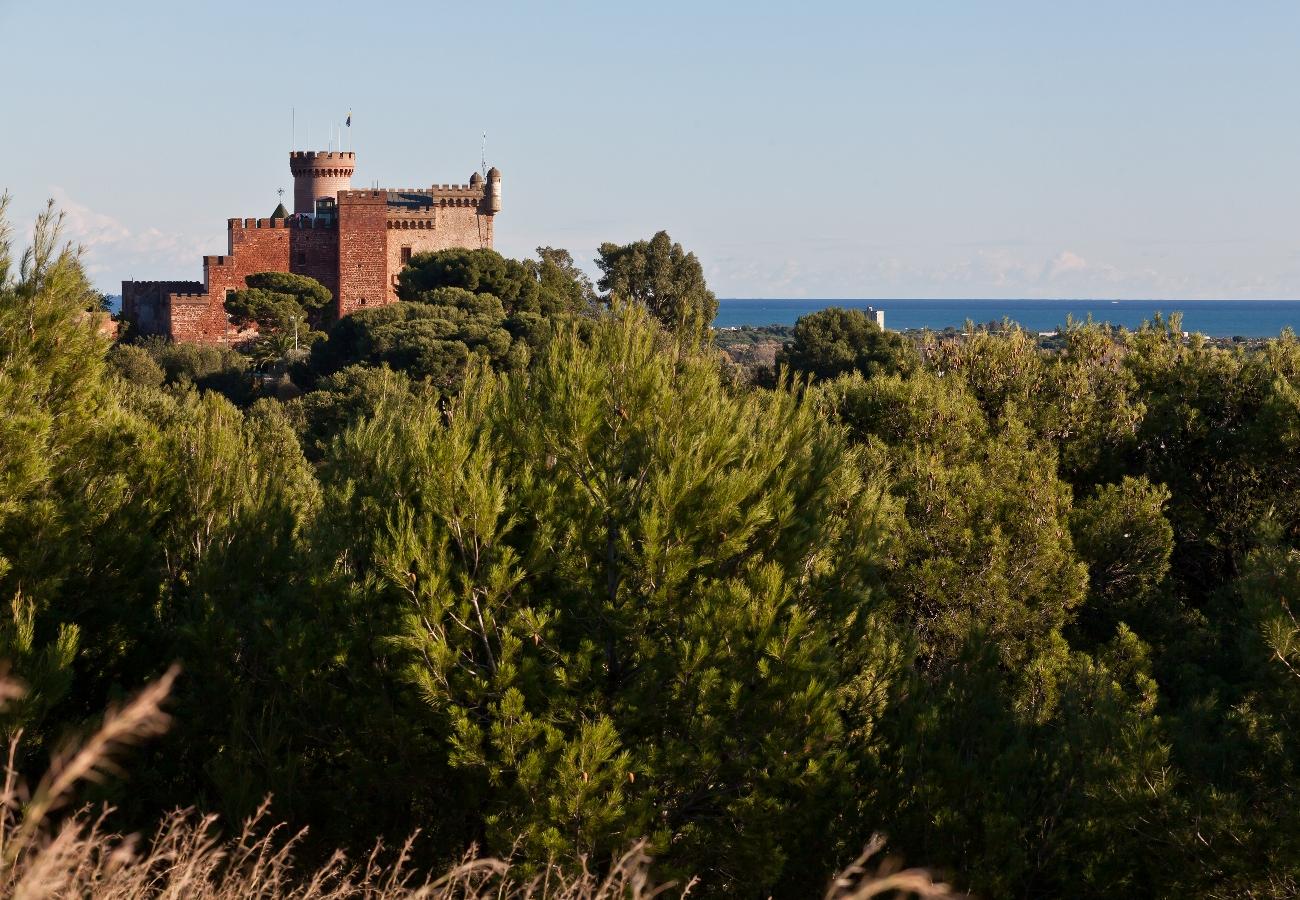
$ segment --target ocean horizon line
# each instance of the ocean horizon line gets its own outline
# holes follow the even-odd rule
[[[1263,298],[1190,298],[1162,297],[1131,298],[1099,297],[874,297],[757,297],[736,296],[717,298],[719,302],[815,302],[836,303],[843,302],[866,303],[907,302],[965,303],[1030,302],[1059,303],[1064,302],[1095,303],[1300,303],[1300,298],[1277,297]]]
[[[897,330],[961,328],[967,321],[982,323],[1010,320],[1027,329],[1044,333],[1058,331],[1069,321],[1090,321],[1134,330],[1158,316],[1181,315],[1180,329],[1216,337],[1264,338],[1278,336],[1283,330],[1300,327],[1300,301],[1287,299],[1189,300],[1168,299],[976,298],[945,299],[941,298],[722,298],[713,325],[717,328],[791,326],[802,316],[831,307],[881,310],[887,328]]]

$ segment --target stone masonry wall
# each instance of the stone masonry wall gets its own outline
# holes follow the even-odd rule
[[[168,305],[168,332],[175,342],[219,343],[228,340],[229,325],[223,309],[213,306],[210,294],[173,294]]]
[[[294,227],[290,229],[290,272],[310,277],[322,283],[336,299],[338,292],[338,226]]]
[[[480,206],[464,206],[440,207],[437,211],[438,215],[437,228],[440,244],[436,249],[446,249],[458,247],[472,248],[493,248],[493,216],[484,214]]]
[[[214,274],[223,281],[215,284],[209,277],[207,284],[210,293],[221,297],[225,288],[241,289],[246,286],[244,280],[248,275],[267,271],[290,272],[290,232],[285,219],[233,219],[228,221],[228,265],[222,267],[222,271]]]
[[[167,335],[167,300],[172,293],[201,293],[204,289],[202,282],[188,281],[123,281],[122,286],[122,319],[133,324],[137,333],[141,335]]]
[[[461,247],[473,249],[492,247],[492,216],[480,214],[475,207],[436,207],[432,212],[418,215],[395,214],[390,210],[387,225],[387,264],[390,282],[386,302],[396,301],[397,276],[403,267],[403,250],[409,248],[409,255]]]
[[[338,195],[339,225],[339,288],[336,299],[336,311],[340,318],[363,307],[382,305],[387,302],[391,294],[386,247],[387,191],[358,190],[342,192]]]

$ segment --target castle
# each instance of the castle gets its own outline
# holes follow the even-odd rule
[[[289,158],[294,182],[294,212],[290,216],[281,203],[269,219],[229,219],[227,255],[203,257],[203,281],[124,281],[122,287],[122,317],[139,335],[164,335],[176,341],[234,344],[252,335],[235,330],[223,306],[228,293],[244,288],[246,276],[275,270],[310,276],[325,285],[335,297],[335,314],[340,317],[363,307],[383,305],[395,300],[396,276],[414,253],[452,248],[492,248],[494,215],[501,209],[501,174],[493,167],[484,177],[476,171],[464,185],[434,185],[428,188],[351,190],[350,183],[356,161],[354,152],[292,151]]]

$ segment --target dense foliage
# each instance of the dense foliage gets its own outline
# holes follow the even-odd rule
[[[670,332],[686,340],[698,343],[706,338],[718,308],[716,297],[707,287],[702,267],[697,257],[672,240],[665,231],[659,231],[652,238],[621,245],[608,242],[600,245],[596,262],[603,273],[598,285],[612,299],[636,302],[646,308]]]
[[[834,313],[797,327],[784,357],[803,373],[764,389],[735,380],[701,338],[710,300],[694,258],[662,240],[601,251],[612,308],[595,313],[591,288],[559,250],[522,263],[477,250],[418,257],[402,276],[400,302],[343,319],[290,372],[294,391],[272,390],[226,352],[155,344],[107,346],[83,314],[95,297],[48,215],[19,265],[0,251],[0,651],[29,691],[0,717],[5,734],[26,733],[19,769],[39,772],[47,752],[112,701],[180,661],[168,736],[137,751],[130,782],[109,779],[86,798],[112,800],[120,828],[144,827],[172,807],[195,805],[237,821],[272,794],[274,815],[311,828],[303,851],[419,835],[415,864],[437,868],[473,844],[536,864],[587,856],[595,867],[642,837],[670,874],[699,874],[701,895],[808,896],[879,828],[908,859],[940,867],[981,896],[1293,896],[1300,881],[1300,624],[1300,344],[1289,333],[1253,352],[1216,348],[1161,320],[1131,334],[1074,324],[1052,352],[1018,329],[929,336],[917,348]]]
[[[801,317],[794,327],[790,341],[777,356],[778,364],[821,378],[828,378],[857,371],[867,377],[897,373],[908,374],[917,368],[919,361],[914,345],[908,338],[895,332],[885,331],[862,310],[832,307]]]
[[[333,296],[325,286],[310,277],[283,272],[263,272],[246,276],[246,288],[229,293],[224,305],[231,322],[241,329],[254,329],[258,335],[249,348],[251,360],[260,368],[275,368],[301,356],[305,349],[324,335],[317,329],[329,318]]]

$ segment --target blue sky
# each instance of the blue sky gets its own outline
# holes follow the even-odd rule
[[[99,287],[114,293],[122,278],[200,278],[200,255],[224,252],[227,217],[267,215],[290,180],[291,108],[296,108],[300,147],[310,124],[313,145],[352,108],[357,185],[403,186],[464,181],[479,164],[481,131],[488,132],[488,161],[504,172],[505,208],[497,221],[498,250],[521,257],[540,244],[567,247],[587,268],[600,241],[628,241],[664,229],[700,255],[713,288],[723,297],[1300,297],[1300,3],[1136,0],[799,3],[492,3],[68,2],[0,0],[0,186],[14,194],[12,217],[24,224],[50,195],[62,205]]]

